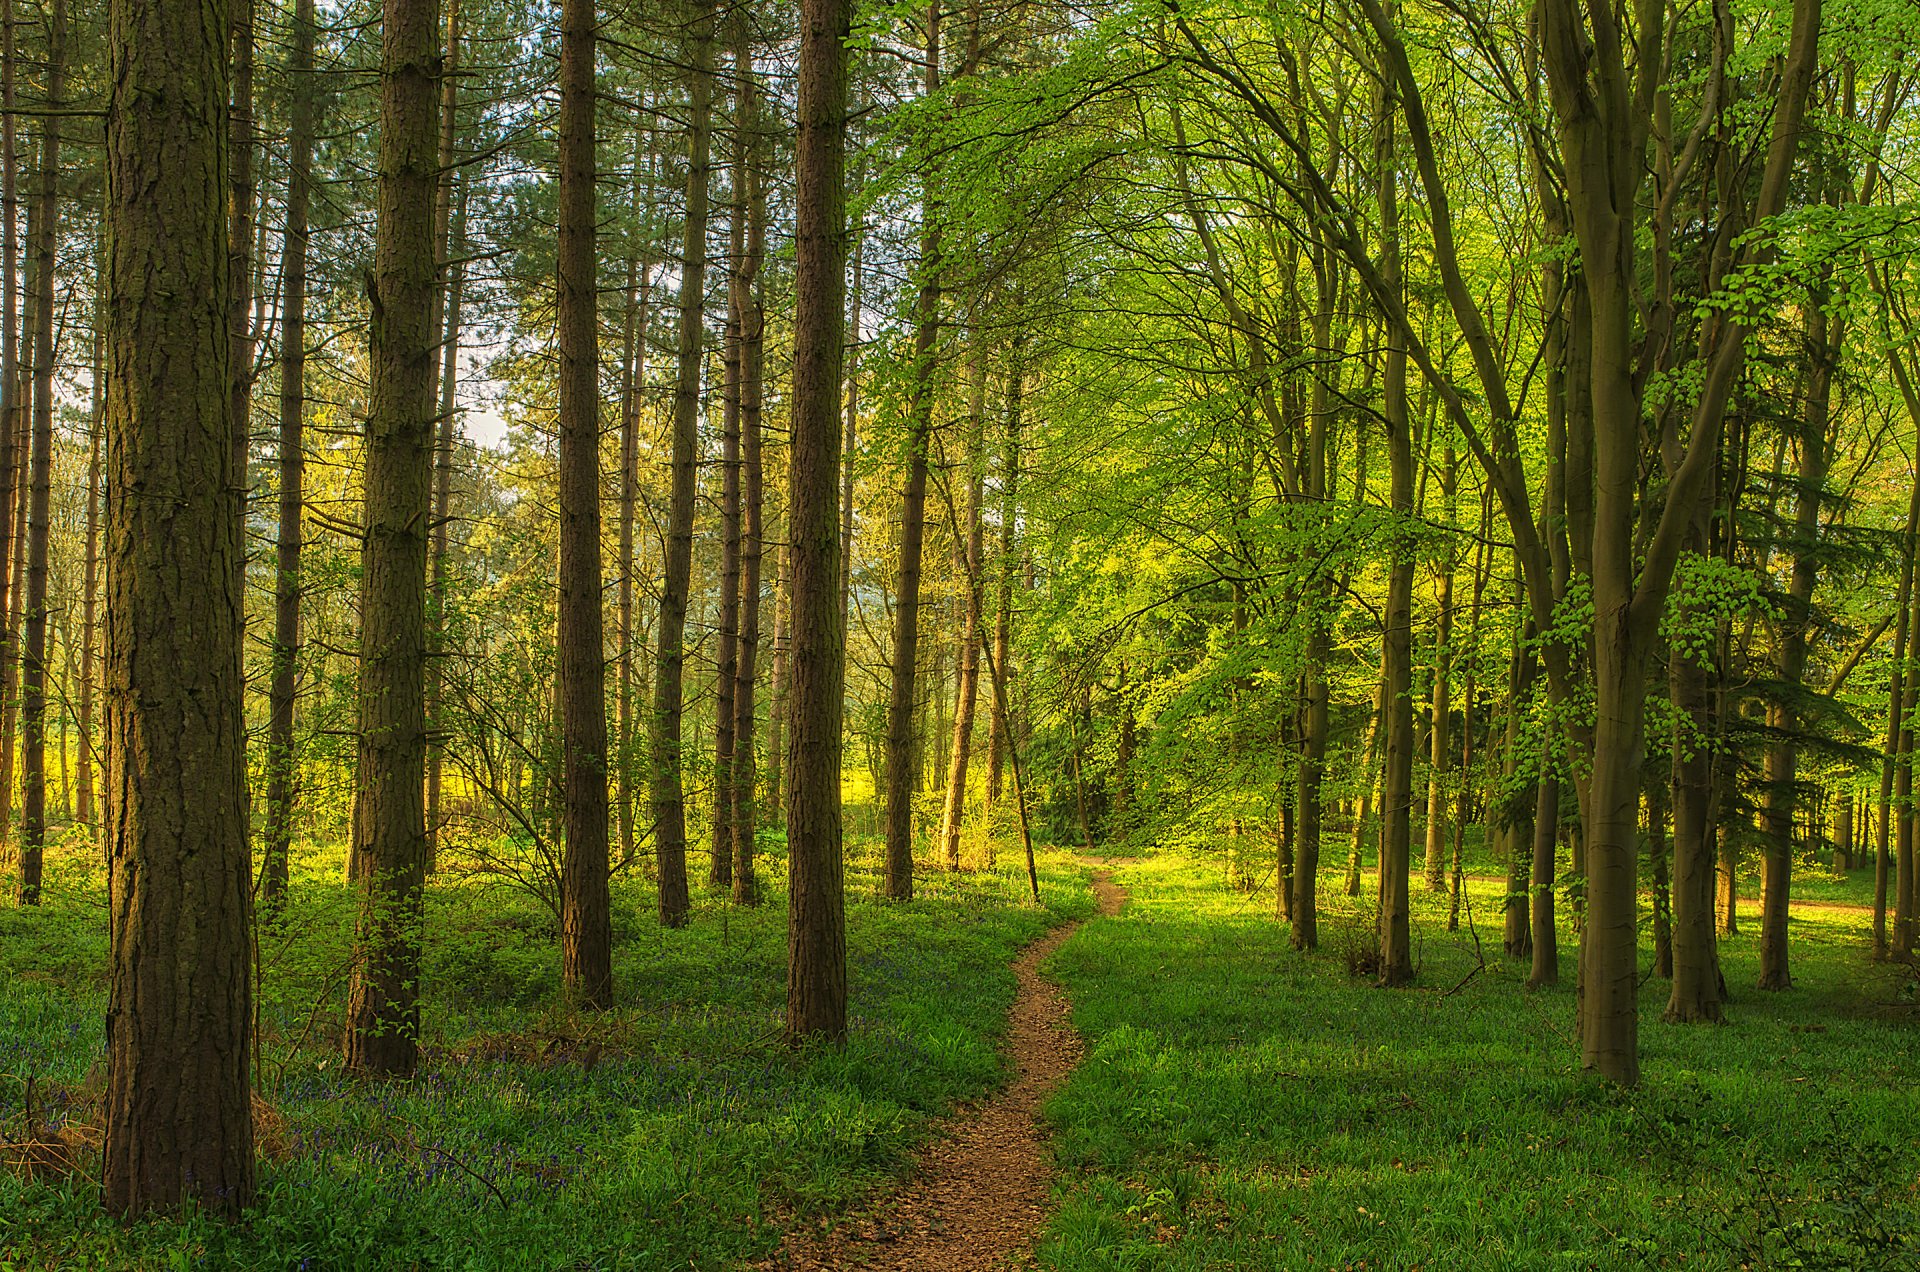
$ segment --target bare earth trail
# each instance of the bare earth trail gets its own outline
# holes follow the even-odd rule
[[[959,1111],[921,1156],[910,1179],[863,1210],[825,1229],[794,1230],[774,1255],[756,1266],[762,1269],[887,1269],[902,1272],[979,1272],[1032,1266],[1031,1246],[1047,1214],[1052,1177],[1040,1115],[1042,1105],[1084,1055],[1082,1041],[1069,1023],[1069,1003],[1059,987],[1039,974],[1040,964],[1078,929],[1078,922],[1062,925],[1026,947],[1012,965],[1018,984],[1005,1046],[1015,1066],[1012,1083],[985,1101]],[[1101,915],[1115,915],[1126,902],[1126,891],[1111,882],[1107,869],[1094,870],[1093,888]]]

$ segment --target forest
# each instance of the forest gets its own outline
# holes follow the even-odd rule
[[[673,1269],[1911,1268],[1920,1265],[1920,858],[1920,3],[1901,0],[0,0],[0,1269]]]

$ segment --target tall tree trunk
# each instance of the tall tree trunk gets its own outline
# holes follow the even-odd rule
[[[844,616],[839,601],[840,551],[837,498],[845,307],[846,197],[844,185],[848,87],[846,44],[853,16],[847,0],[802,0],[797,108],[794,363],[788,510],[792,621],[791,675],[792,731],[788,754],[789,920],[786,1036],[796,1043],[816,1038],[837,1040],[846,1034],[846,962],[840,793],[845,644]]]
[[[228,23],[225,8],[192,0],[113,0],[109,8],[106,137],[107,297],[106,310],[107,608],[105,681],[110,944],[102,1197],[110,1213],[134,1215],[195,1204],[215,1214],[237,1215],[252,1203],[250,865],[244,816],[243,605],[235,586],[241,529],[233,505],[225,186]]]
[[[418,1059],[420,936],[427,843],[424,798],[427,731],[425,710],[426,608],[434,436],[434,308],[439,296],[433,227],[438,165],[435,100],[440,31],[437,0],[384,0],[375,265],[368,286],[372,316],[364,472],[365,502],[361,595],[359,736],[353,864],[361,896],[356,955],[349,991],[344,1051],[350,1071],[410,1076]]]
[[[921,239],[913,369],[907,408],[907,474],[902,494],[886,751],[884,894],[891,899],[910,899],[913,894],[913,796],[915,785],[917,683],[921,577],[926,492],[940,326],[942,239],[937,173],[930,170],[923,178]],[[940,5],[937,0],[926,11],[925,94],[930,97],[939,91],[941,70]]]
[[[1436,649],[1430,697],[1431,722],[1425,854],[1425,879],[1430,890],[1446,890],[1447,773],[1451,757],[1451,673],[1455,556],[1450,536],[1438,572]],[[1445,521],[1450,529],[1453,523],[1457,472],[1456,452],[1450,442],[1446,447],[1441,477]]]
[[[89,828],[95,825],[94,780],[96,753],[94,747],[94,687],[96,680],[99,562],[99,529],[104,402],[104,315],[105,247],[102,239],[97,276],[91,401],[88,436],[88,472],[85,499],[85,538],[83,570],[81,656],[79,675],[76,819]]]
[[[285,895],[295,805],[298,795],[298,770],[294,739],[301,629],[303,526],[306,305],[311,179],[316,109],[312,83],[316,31],[314,0],[296,0],[288,73],[290,94],[289,171],[281,272],[279,438],[279,506],[269,718],[267,814],[260,893],[261,907],[270,914]]]
[[[1404,985],[1412,981],[1409,884],[1413,756],[1415,745],[1412,698],[1411,601],[1414,565],[1410,552],[1397,552],[1390,570],[1384,621],[1382,705],[1385,722],[1385,767],[1379,859],[1379,980],[1385,986]],[[1386,357],[1383,412],[1389,441],[1392,510],[1402,526],[1414,513],[1414,459],[1406,390],[1408,346],[1398,329],[1390,326]],[[1391,107],[1383,94],[1379,150],[1380,271],[1389,293],[1398,296],[1401,286],[1400,227]]]
[[[616,798],[622,864],[633,860],[636,842],[633,779],[635,672],[635,530],[639,483],[639,423],[646,378],[652,262],[641,258],[653,248],[654,200],[652,183],[640,160],[651,134],[636,133],[634,161],[634,197],[637,205],[642,202],[642,187],[645,182],[644,212],[639,216],[641,243],[627,261],[627,286],[622,356],[618,555],[618,756]]]
[[[1014,672],[1011,663],[1012,594],[1017,563],[1015,548],[1020,472],[1020,438],[1024,380],[1024,341],[1017,332],[1012,339],[1007,389],[1006,424],[1000,466],[999,540],[996,555],[995,620],[990,668],[1011,687]],[[1011,738],[1007,693],[996,692],[991,700],[987,779],[982,817],[991,835],[996,804],[1002,791],[1003,772]]]
[[[956,563],[965,592],[964,611],[956,648],[956,699],[942,825],[943,855],[949,869],[959,869],[962,826],[979,684],[979,665],[983,618],[982,567],[984,533],[982,507],[984,483],[986,390],[988,369],[985,345],[977,326],[974,331],[965,476],[967,493],[964,528],[955,527]]]
[[[59,115],[50,113],[42,122],[41,164],[37,182],[34,243],[36,297],[33,360],[34,384],[32,415],[25,644],[22,681],[23,778],[20,903],[26,906],[39,904],[46,825],[46,704],[48,653],[48,579],[54,396],[54,281],[58,223],[58,176],[61,136]],[[67,10],[63,0],[52,0],[48,32],[48,96],[56,107],[64,105]]]
[[[1790,693],[1803,687],[1813,615],[1812,602],[1821,557],[1821,503],[1828,468],[1831,389],[1845,338],[1844,319],[1830,319],[1822,305],[1823,296],[1808,307],[1805,336],[1811,362],[1800,425],[1793,560],[1780,626],[1777,672]],[[1765,757],[1765,851],[1759,988],[1776,991],[1790,987],[1788,926],[1797,790],[1798,715],[1791,700],[1777,700],[1768,706],[1770,740]]]
[[[426,817],[429,870],[437,868],[441,844],[444,744],[436,737],[443,731],[442,716],[446,622],[447,564],[451,514],[451,483],[457,431],[457,384],[464,264],[467,181],[464,169],[456,169],[461,10],[459,0],[450,0],[446,20],[446,51],[440,97],[439,167],[433,231],[441,296],[434,310],[433,338],[439,354],[432,527],[429,570],[429,625],[434,660],[429,664],[426,685],[426,713],[433,739],[427,757]]]
[[[1888,888],[1891,874],[1890,833],[1893,810],[1892,796],[1896,769],[1904,760],[1901,748],[1908,641],[1916,555],[1920,550],[1920,483],[1916,483],[1910,496],[1901,554],[1901,572],[1895,600],[1895,630],[1884,751],[1880,773],[1875,848],[1875,894],[1873,918],[1873,949],[1875,960],[1884,960],[1888,954],[1887,923]],[[1896,354],[1891,360],[1904,382],[1905,374]]]
[[[733,706],[735,713],[731,819],[732,893],[737,904],[756,905],[761,901],[755,865],[757,759],[756,750],[756,688],[762,601],[764,481],[763,448],[764,306],[758,279],[765,252],[766,195],[764,179],[764,135],[750,39],[744,35],[736,53],[736,73],[741,86],[741,108],[750,145],[745,173],[748,215],[741,339],[741,397],[742,509],[741,564],[743,601]]]
[[[714,806],[712,812],[709,882],[716,888],[731,888],[734,759],[741,595],[741,407],[745,310],[749,304],[746,253],[750,139],[745,118],[748,90],[736,73],[729,217],[728,306],[723,353],[722,428],[722,556],[715,664],[715,741],[713,770]],[[751,35],[744,6],[732,12],[736,47],[746,47]]]
[[[232,343],[230,374],[232,444],[235,450],[237,479],[233,495],[242,528],[242,552],[236,564],[236,581],[244,601],[246,583],[247,523],[250,488],[249,458],[254,350],[253,329],[256,197],[254,167],[254,128],[255,0],[228,0],[232,25],[228,184],[229,188],[229,338]]]
[[[564,845],[561,872],[561,923],[563,982],[571,1000],[588,1009],[612,1006],[608,823],[609,802],[601,566],[596,218],[595,91],[596,14],[594,0],[563,0],[561,36],[557,335],[559,348],[559,535],[557,639],[564,782]]]
[[[682,732],[686,621],[690,587],[704,334],[703,307],[707,259],[706,236],[709,196],[715,13],[710,0],[694,0],[689,56],[690,93],[687,179],[681,274],[679,326],[671,449],[672,481],[658,629],[652,728],[652,793],[659,886],[659,919],[665,927],[682,927],[689,918]]]

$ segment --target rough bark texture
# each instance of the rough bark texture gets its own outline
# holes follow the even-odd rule
[[[795,341],[788,499],[792,614],[790,661],[792,716],[788,754],[789,953],[786,1035],[792,1041],[842,1038],[847,1024],[845,931],[840,793],[845,627],[839,595],[840,551],[837,498],[847,239],[844,185],[848,87],[847,39],[852,16],[848,0],[802,0],[796,150]]]
[[[439,28],[436,0],[384,0],[375,263],[368,285],[371,311],[369,400],[364,463],[365,504],[361,594],[359,740],[352,870],[361,892],[355,965],[349,989],[344,1055],[351,1071],[408,1077],[417,1063],[422,889],[427,858],[424,798],[426,745],[425,680],[427,569],[434,432],[434,307],[438,296],[433,221],[438,170],[435,102]]]
[[[311,85],[315,37],[315,0],[297,0],[288,70],[290,91],[289,176],[283,236],[278,454],[279,498],[275,591],[275,620],[270,669],[267,808],[260,891],[261,907],[269,911],[278,905],[286,892],[298,774],[294,743],[297,677],[301,640],[301,560],[303,549],[306,300],[312,155],[314,146],[315,104]]]
[[[735,712],[730,835],[732,896],[737,904],[758,905],[760,896],[754,861],[757,825],[756,685],[762,602],[764,475],[762,448],[765,313],[757,280],[765,251],[766,195],[763,171],[765,161],[757,79],[753,70],[750,37],[744,37],[736,53],[736,73],[741,86],[741,107],[751,143],[745,174],[748,209],[745,273],[746,296],[741,325],[741,432],[742,478],[741,586],[743,600],[733,706]]]
[[[456,169],[460,35],[460,0],[450,0],[446,22],[446,50],[440,96],[439,167],[433,233],[441,297],[434,306],[433,341],[439,352],[438,383],[429,573],[429,636],[434,658],[429,664],[426,682],[426,714],[431,733],[441,733],[445,619],[452,484],[457,419],[456,402],[463,283],[467,180],[464,169]],[[444,744],[430,739],[427,763],[426,815],[429,871],[437,867],[441,842]]]
[[[730,183],[728,271],[728,310],[723,344],[722,427],[721,572],[715,656],[715,729],[709,883],[716,888],[731,888],[733,793],[741,586],[741,410],[744,328],[749,286],[745,273],[748,206],[747,174],[749,142],[745,121],[746,91],[737,74]],[[746,42],[748,28],[744,8],[733,14],[736,48]]]
[[[252,1201],[250,883],[244,816],[244,727],[240,670],[242,602],[236,586],[241,527],[234,515],[226,277],[226,108],[228,35],[224,8],[185,0],[114,0],[109,9],[107,147],[107,611],[105,679],[110,940],[102,1191],[108,1211],[130,1215],[195,1203],[216,1213],[236,1214]]]
[[[612,1005],[611,930],[608,867],[609,807],[601,571],[595,159],[595,0],[564,0],[562,16],[558,273],[559,431],[558,694],[560,698],[564,800],[561,911],[563,982],[572,1001],[595,1010]]]
[[[703,305],[707,262],[706,233],[709,197],[714,10],[708,0],[695,0],[690,53],[689,151],[682,258],[678,344],[671,447],[671,494],[657,636],[652,731],[652,798],[658,874],[658,914],[664,927],[685,925],[689,911],[682,730],[686,619],[690,586],[704,326]]]
[[[24,905],[39,904],[46,825],[46,770],[45,755],[48,648],[48,571],[54,399],[54,283],[58,220],[58,172],[61,140],[60,117],[51,114],[42,123],[40,168],[35,195],[33,250],[36,293],[33,345],[33,396],[29,468],[28,541],[21,713],[22,757],[22,823],[19,900]],[[65,0],[54,0],[48,18],[48,84],[51,101],[60,103],[64,93],[64,49],[67,27]]]

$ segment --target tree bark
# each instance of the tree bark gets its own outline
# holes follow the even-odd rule
[[[434,435],[434,307],[438,298],[433,221],[438,164],[435,100],[440,57],[437,0],[384,0],[374,272],[368,281],[371,312],[369,397],[364,464],[365,507],[361,594],[359,737],[353,867],[361,898],[354,969],[349,988],[344,1053],[350,1071],[410,1077],[418,1061],[421,897],[427,860],[424,789],[427,735],[425,710],[426,608]]]
[[[268,791],[260,895],[261,908],[271,914],[285,896],[295,803],[298,797],[298,769],[294,738],[301,631],[304,482],[304,441],[307,271],[310,240],[309,217],[316,106],[312,84],[316,33],[314,0],[296,0],[288,72],[290,100],[288,189],[283,233],[278,457],[279,476],[274,629],[269,690]]]
[[[733,793],[742,565],[741,452],[741,411],[745,312],[750,284],[746,276],[749,146],[745,113],[749,91],[739,76],[737,56],[729,223],[728,306],[723,352],[722,419],[722,556],[715,664],[715,738],[709,883],[716,888],[731,888]],[[736,47],[746,47],[750,35],[745,8],[733,12]]]
[[[601,573],[596,219],[595,92],[596,14],[594,0],[563,0],[560,71],[558,275],[559,427],[558,695],[561,699],[565,836],[561,872],[562,981],[571,1000],[585,1009],[604,1009],[613,1003],[609,882],[607,733]]]
[[[845,146],[848,88],[846,44],[853,16],[847,0],[802,0],[797,108],[794,363],[788,509],[792,632],[790,659],[792,713],[788,768],[789,921],[786,1036],[792,1042],[843,1038],[847,1025],[846,964],[840,795],[845,629],[839,597],[840,553],[837,489],[840,465],[840,391],[843,380],[846,240]]]
[[[763,126],[750,40],[744,37],[736,53],[736,73],[741,83],[741,107],[750,144],[745,172],[748,216],[741,336],[741,401],[742,507],[741,562],[743,604],[733,705],[735,713],[731,819],[732,891],[736,904],[759,905],[760,895],[755,863],[757,821],[756,688],[762,600],[764,481],[763,446],[764,306],[758,277],[765,253],[766,194],[764,181]]]
[[[58,177],[61,139],[60,118],[56,113],[43,119],[32,250],[35,260],[35,323],[33,333],[33,377],[24,655],[22,665],[22,823],[19,901],[24,905],[39,904],[46,825],[46,704],[48,653],[48,577],[54,398],[54,284],[58,221]],[[48,29],[48,95],[54,105],[64,104],[67,8],[63,0],[52,0]]]
[[[690,588],[704,330],[703,311],[707,260],[706,237],[709,195],[715,13],[710,0],[694,0],[689,55],[690,92],[687,181],[682,256],[678,342],[672,431],[671,488],[666,551],[657,634],[652,733],[652,794],[659,890],[658,913],[663,927],[683,927],[689,918],[682,729],[686,622]]]
[[[189,0],[112,0],[108,24],[106,397],[107,605],[105,682],[110,943],[102,1195],[110,1213],[135,1215],[195,1204],[214,1214],[237,1215],[252,1202],[254,1184],[249,1062],[251,1057],[250,869],[245,823],[241,597],[235,586],[241,527],[234,515],[225,168],[228,30],[225,8]]]
[[[1379,857],[1379,982],[1388,987],[1412,982],[1409,884],[1413,758],[1415,746],[1412,700],[1411,599],[1414,565],[1410,552],[1396,551],[1390,571],[1384,619],[1382,704],[1385,758]],[[1389,443],[1392,511],[1402,524],[1414,514],[1414,460],[1406,391],[1407,345],[1397,328],[1388,325],[1383,411]],[[1391,107],[1383,94],[1380,114],[1383,121],[1378,149],[1381,250],[1380,271],[1387,291],[1397,296],[1401,287],[1401,244]]]

